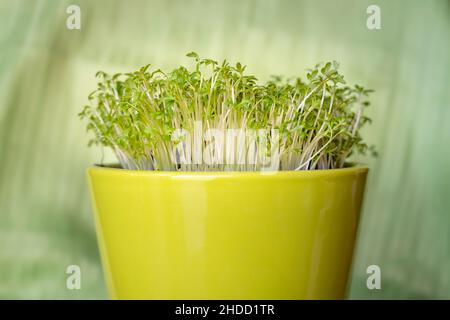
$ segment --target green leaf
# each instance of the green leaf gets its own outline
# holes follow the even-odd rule
[[[191,51],[193,52],[191,52],[185,55],[188,57],[193,58],[195,58],[197,60],[199,60],[199,55],[195,52]]]

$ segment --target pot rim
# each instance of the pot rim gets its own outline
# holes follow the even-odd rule
[[[264,176],[277,177],[311,177],[334,176],[361,174],[367,174],[369,167],[363,164],[353,164],[348,167],[333,169],[311,170],[302,170],[296,171],[292,170],[264,171],[164,171],[142,170],[138,170],[124,169],[117,166],[117,164],[94,164],[88,168],[88,172],[96,172],[106,174],[120,175],[137,176],[156,176],[163,177],[186,178],[193,178],[200,177],[204,178],[213,177],[260,177]]]

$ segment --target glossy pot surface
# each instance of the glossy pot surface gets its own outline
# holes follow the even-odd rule
[[[123,299],[344,299],[368,168],[363,166],[331,170],[268,172],[171,172],[137,171],[103,167],[91,167],[88,172],[95,211],[96,226],[101,255],[111,297]]]

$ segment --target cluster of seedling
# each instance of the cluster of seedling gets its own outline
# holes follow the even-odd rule
[[[88,120],[87,128],[95,134],[92,143],[112,148],[123,168],[140,170],[189,171],[253,171],[266,169],[275,170],[306,170],[342,168],[353,151],[364,153],[369,147],[362,141],[359,130],[369,119],[363,115],[363,109],[369,105],[367,98],[370,91],[359,86],[349,87],[337,70],[337,63],[331,62],[318,65],[308,72],[306,82],[300,79],[286,80],[276,77],[265,84],[258,84],[256,77],[245,73],[245,67],[239,63],[233,66],[226,61],[219,63],[210,59],[201,59],[193,52],[187,55],[195,60],[195,67],[190,70],[182,66],[168,73],[159,70],[149,71],[149,65],[131,73],[110,76],[101,71],[96,75],[101,79],[96,90],[89,97],[90,103],[79,115]],[[230,135],[230,129],[244,134]],[[201,132],[195,132],[200,126]]]

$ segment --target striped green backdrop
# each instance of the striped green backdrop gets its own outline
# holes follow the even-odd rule
[[[446,0],[411,1],[348,0],[334,1],[255,0],[191,1],[86,1],[12,1],[0,0],[0,298],[107,298],[97,250],[85,174],[86,167],[100,159],[101,151],[86,148],[87,136],[77,114],[96,82],[94,75],[97,70],[124,71],[149,63],[166,68],[189,62],[183,55],[193,49],[203,56],[242,62],[263,81],[273,74],[298,75],[319,61],[338,60],[349,82],[361,84],[376,90],[370,115],[375,122],[364,133],[368,141],[377,145],[380,156],[376,159],[359,159],[370,164],[371,169],[349,292],[349,298],[450,298],[450,2]],[[380,265],[382,272],[382,290],[371,291],[366,288],[366,267],[372,264]],[[82,271],[82,290],[66,290],[66,266],[78,264]],[[81,30],[68,30],[65,25],[69,4],[80,5],[82,21]],[[368,31],[366,9],[372,3],[381,7],[381,30]]]

